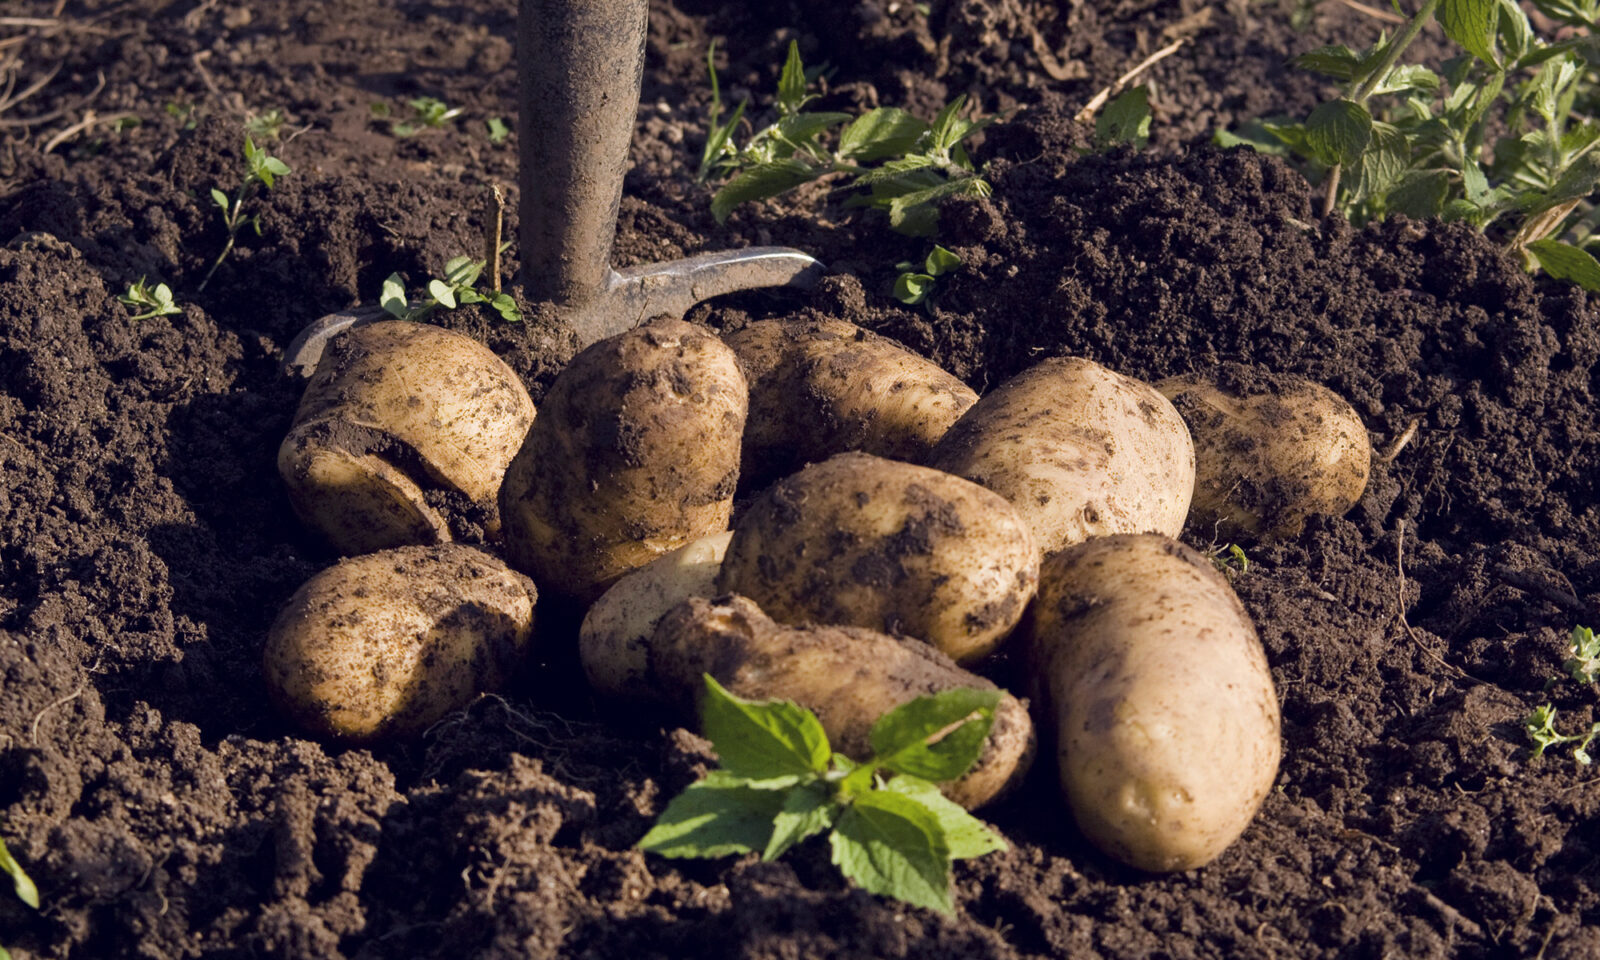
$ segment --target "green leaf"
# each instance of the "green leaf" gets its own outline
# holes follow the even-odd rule
[[[855,119],[841,133],[838,151],[839,157],[863,162],[872,162],[889,157],[902,156],[913,148],[916,142],[930,128],[927,123],[901,109],[880,107],[872,110]]]
[[[702,732],[711,741],[724,769],[737,776],[757,780],[800,774],[821,773],[828,771],[831,752],[826,734],[817,718],[809,710],[787,701],[751,701],[736,697],[727,691],[709,674],[705,674],[700,709]]]
[[[277,158],[273,157],[267,157],[264,162],[265,169],[277,176],[284,176],[290,174],[292,171],[286,164]],[[268,186],[272,186],[269,182]]]
[[[781,114],[791,115],[799,111],[806,102],[806,79],[797,41],[791,39],[786,60],[780,76],[778,91],[778,108]]]
[[[439,304],[447,309],[453,309],[457,306],[453,290],[450,285],[440,279],[431,279],[427,285],[427,289],[431,297]]]
[[[955,179],[924,189],[894,197],[886,203],[874,203],[875,206],[886,207],[892,229],[907,236],[930,237],[936,232],[939,217],[937,202],[947,197],[961,195],[988,196],[991,189],[986,181],[979,177],[969,176]]]
[[[820,112],[816,113],[800,113],[782,118],[774,126],[774,135],[783,141],[796,147],[806,147],[823,131],[851,119],[850,114],[834,112]]]
[[[11,855],[3,840],[0,840],[0,871],[11,876],[16,895],[20,900],[31,908],[37,910],[40,903],[36,886],[24,869]]]
[[[1337,45],[1318,48],[1296,56],[1293,61],[1299,67],[1345,82],[1352,80],[1362,65],[1362,58],[1345,45]]]
[[[925,259],[925,267],[928,274],[935,277],[945,274],[960,266],[961,262],[960,257],[951,251],[939,245],[935,245]]]
[[[459,303],[464,305],[475,304],[486,302],[486,298],[476,290],[469,286],[462,286],[456,290],[456,297]]]
[[[932,781],[947,781],[959,778],[979,759],[993,722],[994,711],[1001,698],[1001,691],[961,688],[914,699],[884,714],[871,728],[869,738],[879,766]]]
[[[1572,162],[1561,174],[1549,192],[1547,199],[1547,208],[1556,206],[1567,201],[1581,199],[1592,193],[1600,182],[1600,154],[1590,152],[1582,155]]]
[[[446,274],[445,281],[453,286],[464,284],[470,285],[476,282],[485,264],[481,261],[476,261],[467,256],[458,256],[448,261],[445,267]]]
[[[1319,104],[1306,121],[1306,143],[1313,156],[1328,166],[1337,164],[1354,165],[1367,146],[1372,134],[1372,117],[1364,106],[1348,99],[1343,98]]]
[[[1572,245],[1553,239],[1543,239],[1528,244],[1527,248],[1535,257],[1545,272],[1556,279],[1572,281],[1591,292],[1600,292],[1600,261],[1586,251]]]
[[[717,191],[712,202],[712,212],[718,223],[724,223],[732,209],[742,203],[774,197],[816,178],[820,171],[798,160],[787,159],[755,165],[741,172]]]
[[[958,804],[944,796],[935,784],[914,776],[900,775],[889,781],[887,789],[907,796],[921,803],[940,823],[951,859],[969,859],[1008,849],[1004,840]]]
[[[782,809],[772,821],[772,834],[763,853],[763,860],[770,861],[782,856],[790,847],[832,827],[841,807],[833,799],[833,785],[820,781],[813,781],[786,792]]]
[[[383,310],[400,319],[409,319],[410,315],[409,305],[402,277],[397,273],[392,273],[383,282],[380,298],[380,305]]]
[[[169,286],[164,283],[158,283],[154,290],[154,297],[156,305],[163,309],[163,313],[173,311],[174,305],[173,295]]]
[[[934,279],[931,275],[909,272],[900,273],[896,280],[893,291],[895,298],[906,304],[914,306],[923,303],[932,287]]]
[[[494,295],[490,300],[491,307],[507,322],[522,322],[523,318],[514,297],[507,293],[502,292]]]
[[[1464,49],[1485,63],[1494,64],[1496,60],[1494,46],[1499,10],[1499,0],[1441,0],[1436,17],[1447,35]]]
[[[945,151],[956,145],[964,138],[992,121],[982,121],[975,123],[960,119],[957,115],[964,106],[967,98],[965,94],[961,94],[944,107],[930,125],[929,136],[932,147],[935,151]]]
[[[1441,83],[1439,76],[1427,67],[1415,64],[1395,65],[1373,91],[1373,95],[1383,95],[1415,90],[1423,91],[1431,94],[1437,92]]]
[[[1499,20],[1499,31],[1507,56],[1513,60],[1521,58],[1533,47],[1535,40],[1531,24],[1526,14],[1516,0],[1497,0]]]
[[[1352,193],[1360,199],[1383,195],[1404,176],[1410,164],[1410,145],[1404,133],[1392,125],[1374,121],[1372,137],[1367,149],[1363,152],[1357,165],[1353,168]]]
[[[229,211],[230,201],[226,194],[220,189],[213,187],[210,191],[210,195],[214,203],[225,212]]]
[[[844,875],[868,891],[945,913],[953,912],[949,889],[950,855],[939,820],[923,805],[909,797],[889,791],[875,791],[859,797],[839,818],[831,837],[832,860]]]
[[[497,145],[503,143],[508,137],[511,131],[500,117],[490,117],[485,121],[488,132],[488,137],[492,143]]]
[[[708,777],[691,786],[670,802],[655,824],[636,845],[640,849],[670,858],[711,858],[765,850],[773,831],[773,821],[783,809],[785,796],[783,792],[754,789],[731,778]]]
[[[1425,219],[1438,216],[1442,213],[1450,185],[1448,174],[1442,171],[1424,171],[1408,175],[1396,186],[1390,190],[1386,198],[1386,207],[1389,211],[1403,214],[1414,219]]]
[[[1096,144],[1102,147],[1128,144],[1136,149],[1148,143],[1151,120],[1147,85],[1141,84],[1126,91],[1109,103],[1096,119]]]
[[[1212,138],[1213,145],[1224,148],[1247,146],[1261,153],[1277,156],[1287,156],[1290,151],[1282,140],[1258,122],[1248,122],[1235,131],[1230,131],[1220,128],[1215,131]]]

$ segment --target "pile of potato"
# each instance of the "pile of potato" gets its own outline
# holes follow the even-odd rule
[[[1280,754],[1278,703],[1262,649],[1246,612],[1210,560],[1175,539],[1188,522],[1197,537],[1293,535],[1311,514],[1342,514],[1360,497],[1371,456],[1365,429],[1349,405],[1314,383],[1234,368],[1147,385],[1080,358],[1048,359],[981,397],[926,360],[844,322],[759,322],[726,337],[682,321],[659,320],[588,347],[557,377],[537,414],[517,377],[481,345],[430,326],[392,321],[356,327],[337,341],[313,376],[279,461],[296,513],[346,559],[303,586],[272,627],[264,656],[269,690],[291,718],[316,735],[359,743],[415,734],[505,680],[533,644],[535,597],[586,608],[577,646],[596,696],[691,714],[704,672],[741,697],[791,699],[815,711],[838,749],[866,757],[870,725],[888,709],[921,695],[961,687],[995,688],[982,672],[1003,662],[1019,667],[1028,701],[1005,695],[979,765],[943,790],[970,809],[1014,789],[1035,756],[1035,722],[1055,757],[1062,793],[1085,836],[1109,854],[1151,872],[1189,869],[1211,861],[1244,830],[1274,781]]]

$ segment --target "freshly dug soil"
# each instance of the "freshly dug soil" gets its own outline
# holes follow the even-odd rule
[[[493,143],[484,121],[514,118],[511,0],[201,3],[19,0],[5,14],[60,23],[0,28],[0,58],[18,54],[16,91],[46,83],[0,117],[0,835],[40,886],[40,913],[0,896],[0,943],[21,957],[1134,957],[1600,957],[1600,781],[1564,748],[1530,762],[1520,719],[1550,701],[1565,732],[1597,721],[1596,690],[1555,683],[1573,624],[1600,626],[1600,314],[1579,289],[1528,277],[1493,244],[1463,228],[1396,220],[1361,231],[1316,215],[1307,183],[1277,160],[1203,146],[1215,126],[1310,106],[1320,88],[1283,65],[1288,54],[1337,39],[1370,43],[1380,25],[1342,8],[1296,33],[1284,7],[1157,0],[887,2],[658,0],[616,257],[623,265],[754,243],[787,243],[818,253],[832,272],[814,293],[753,292],[697,307],[691,318],[725,329],[772,316],[840,317],[901,340],[983,390],[1042,357],[1070,352],[1149,379],[1237,360],[1313,377],[1352,401],[1382,452],[1362,503],[1284,543],[1244,543],[1251,565],[1234,583],[1261,631],[1283,705],[1285,758],[1278,786],[1245,836],[1208,868],[1170,877],[1145,877],[1105,859],[1076,834],[1043,767],[1023,792],[986,813],[1011,850],[957,865],[957,913],[945,918],[848,888],[815,845],[783,861],[665,862],[630,849],[658,811],[712,761],[703,741],[641,712],[591,703],[572,662],[573,611],[541,610],[540,654],[509,692],[480,700],[415,742],[370,752],[301,740],[266,704],[258,658],[267,627],[289,593],[332,559],[294,521],[273,465],[298,395],[277,364],[293,333],[318,315],[375,297],[392,270],[418,287],[453,255],[479,251],[486,185],[515,183],[515,138]],[[790,37],[827,73],[825,106],[907,105],[926,115],[960,92],[988,111],[1027,106],[981,145],[995,195],[947,205],[940,239],[964,260],[922,311],[888,297],[895,262],[927,251],[824,194],[741,209],[718,227],[693,176],[704,135],[704,47],[718,37],[725,97],[767,96]],[[1073,113],[1126,68],[1179,35],[1194,41],[1155,66],[1155,150],[1090,156]],[[295,171],[253,202],[263,222],[199,290],[225,236],[208,190],[238,185],[244,118],[279,108],[287,118],[269,148]],[[441,321],[479,334],[525,376],[537,401],[575,345],[559,327],[461,311]],[[371,111],[426,94],[464,111],[443,127],[403,138]],[[114,297],[143,276],[171,284],[183,313],[134,322]]]

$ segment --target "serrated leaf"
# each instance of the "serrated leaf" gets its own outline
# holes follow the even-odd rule
[[[439,279],[431,279],[427,285],[427,289],[431,297],[439,304],[447,309],[454,309],[457,305],[453,290],[450,285]]]
[[[967,98],[964,93],[956,97],[941,110],[930,125],[929,136],[933,149],[940,151],[949,149],[970,132],[971,124],[961,120],[957,115],[965,104]]]
[[[1403,177],[1410,164],[1411,155],[1409,142],[1402,131],[1388,123],[1374,122],[1371,141],[1353,170],[1352,191],[1361,199],[1382,195]]]
[[[887,161],[879,167],[856,177],[852,186],[872,186],[876,194],[879,186],[906,185],[897,193],[905,193],[915,189],[922,189],[942,181],[942,177],[935,168],[936,161],[925,155],[913,155],[908,157]]]
[[[31,908],[37,910],[40,903],[36,886],[27,873],[9,852],[3,840],[0,840],[0,872],[4,872],[12,878],[15,894],[20,900]]]
[[[781,71],[778,90],[778,108],[782,114],[792,114],[800,110],[806,100],[805,92],[806,84],[803,65],[796,40],[791,40],[784,66]]]
[[[1600,292],[1600,261],[1583,249],[1554,239],[1544,239],[1527,244],[1527,248],[1535,257],[1544,271],[1556,279],[1572,281],[1591,292]]]
[[[1137,149],[1148,143],[1151,120],[1147,85],[1141,84],[1122,93],[1103,109],[1096,119],[1096,144],[1102,147],[1114,145],[1129,145]]]
[[[409,306],[403,281],[398,273],[391,273],[383,283],[380,295],[380,306],[387,313],[400,319],[407,319],[409,312]]]
[[[221,189],[213,187],[210,191],[210,195],[214,203],[218,206],[225,212],[229,209],[230,201],[226,194]]]
[[[1434,93],[1439,89],[1441,82],[1437,74],[1420,64],[1402,64],[1394,67],[1375,88],[1372,95],[1382,95],[1417,90]]]
[[[878,766],[932,781],[949,781],[961,777],[979,758],[993,722],[994,711],[1001,698],[1001,691],[972,688],[961,688],[916,698],[886,713],[871,728],[869,738]]]
[[[710,858],[765,850],[772,834],[774,820],[782,810],[784,798],[783,792],[758,790],[732,780],[712,780],[708,778],[691,786],[670,802],[655,824],[636,845],[640,849],[670,858]]]
[[[763,853],[763,860],[770,861],[778,858],[791,847],[833,826],[840,807],[833,800],[833,785],[819,781],[803,785],[786,793],[782,808],[772,821],[772,834]]]
[[[939,276],[951,271],[960,266],[961,262],[960,257],[951,251],[939,245],[935,245],[925,259],[925,267],[928,274],[935,277]]]
[[[1514,60],[1523,56],[1532,48],[1535,40],[1532,27],[1526,14],[1515,0],[1497,0],[1499,17],[1498,28],[1507,56]]]
[[[1372,117],[1364,106],[1348,99],[1343,98],[1319,104],[1306,121],[1306,144],[1315,158],[1329,166],[1337,164],[1355,165],[1370,140],[1372,131]]]
[[[1469,159],[1462,166],[1461,170],[1464,194],[1466,199],[1476,206],[1481,207],[1486,203],[1490,190],[1487,177],[1477,162]]]
[[[712,212],[718,223],[724,223],[732,209],[742,203],[774,197],[815,178],[818,172],[800,161],[787,159],[755,165],[741,172],[717,191],[712,202]]]
[[[940,823],[951,859],[969,859],[1008,849],[1004,840],[981,821],[974,817],[958,804],[944,796],[934,783],[912,776],[901,775],[890,780],[886,789],[911,797],[929,810]]]
[[[830,128],[851,119],[850,114],[834,112],[818,112],[816,113],[800,113],[781,118],[774,126],[774,134],[785,142],[797,147],[808,145],[817,135]]]
[[[865,162],[872,162],[888,157],[902,156],[913,148],[917,140],[930,129],[927,123],[901,109],[880,107],[867,112],[853,121],[841,132],[838,153],[841,158]]]
[[[1582,155],[1572,162],[1562,173],[1549,192],[1547,200],[1548,206],[1552,207],[1568,201],[1584,198],[1594,191],[1600,180],[1600,154],[1590,152]]]
[[[1499,0],[1440,0],[1436,18],[1447,35],[1464,49],[1485,63],[1494,64],[1496,60],[1494,47],[1499,11]]]
[[[833,861],[843,874],[868,891],[945,913],[953,912],[949,891],[950,853],[938,820],[925,806],[906,796],[889,791],[875,791],[858,797],[841,815],[830,837]]]
[[[1347,82],[1353,79],[1362,63],[1361,57],[1348,47],[1343,45],[1330,45],[1306,52],[1295,57],[1293,61],[1297,66],[1338,80]]]
[[[754,780],[827,771],[831,751],[826,734],[817,718],[809,710],[787,701],[751,701],[737,697],[727,691],[707,673],[700,708],[702,734],[711,740],[724,769],[737,776]]]
[[[1386,195],[1385,204],[1387,210],[1403,214],[1414,219],[1425,219],[1441,215],[1448,193],[1450,184],[1447,174],[1442,171],[1428,171],[1408,175]]]

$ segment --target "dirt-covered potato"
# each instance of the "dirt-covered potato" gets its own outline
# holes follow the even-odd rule
[[[535,407],[518,376],[488,348],[468,337],[425,324],[389,320],[355,327],[331,343],[299,403],[292,429],[279,448],[278,465],[297,516],[342,554],[351,555],[402,545],[450,541],[450,526],[428,498],[430,490],[465,497],[491,534],[498,528],[496,504],[501,478],[535,416]]]
[[[655,627],[665,613],[686,598],[714,596],[717,575],[733,532],[723,531],[689,543],[623,576],[590,607],[579,629],[579,660],[592,687],[601,695],[622,700],[649,702],[662,700],[664,694],[649,674],[648,644]]]
[[[1184,423],[1168,401],[1154,388],[1082,358],[1053,358],[1029,368],[986,395],[950,429],[931,454],[928,465],[979,483],[1005,497],[1026,520],[1040,549],[1047,554],[1089,538],[1118,533],[1158,532],[1176,536],[1185,524],[1194,483],[1194,449]]]
[[[739,448],[747,406],[747,385],[735,354],[707,329],[678,320],[657,320],[594,344],[578,354],[556,378],[544,401],[541,413],[508,470],[500,497],[505,553],[513,564],[533,576],[543,589],[588,603],[621,575],[698,538],[727,529],[739,467]]]
[[[1022,518],[1001,496],[967,480],[932,469],[858,453],[846,453],[807,467],[770,487],[747,508],[737,524],[718,578],[718,590],[746,595],[781,622],[852,625],[925,640],[959,662],[972,662],[990,652],[1016,626],[1036,588],[1039,552]]]
[[[1148,871],[1180,871],[1209,863],[1243,832],[1273,785],[1280,757],[1280,712],[1266,658],[1250,619],[1225,580],[1204,556],[1162,535],[1119,535],[1093,539],[1058,553],[1045,562],[1027,638],[1027,661],[1040,722],[1054,735],[1061,789],[1083,833],[1105,852]]]
[[[745,488],[760,487],[805,465],[846,451],[861,451],[896,460],[922,462],[939,438],[978,398],[961,380],[889,340],[841,320],[769,320],[756,322],[723,338],[740,358],[750,382],[750,411],[744,435],[742,477]]]
[[[1188,425],[1196,450],[1196,482],[1190,517],[1191,528],[1203,537],[1295,536],[1310,515],[1342,516],[1360,499],[1368,480],[1372,451],[1365,426],[1352,406],[1330,390],[1306,378],[1229,364],[1214,372],[1194,373],[1161,381],[1155,386],[1171,400]]]
[[[702,689],[702,674],[709,673],[735,695],[749,699],[788,699],[814,711],[835,749],[859,760],[872,755],[868,731],[882,714],[917,697],[960,688],[996,689],[994,683],[962,669],[926,644],[855,627],[785,626],[770,619],[748,597],[726,596],[711,600],[696,598],[677,605],[663,617],[651,639],[649,654],[652,674],[686,714]],[[982,757],[964,777],[941,786],[948,798],[971,810],[986,803],[1021,781],[1034,754],[1033,726],[1024,703],[1008,693],[1001,699]]]
[[[452,543],[433,546],[408,546],[347,559],[313,577],[296,592],[271,627],[262,660],[269,693],[282,710],[310,735],[360,743],[419,734],[440,718],[503,684],[527,649],[534,626],[535,584],[491,555],[470,546]]]

